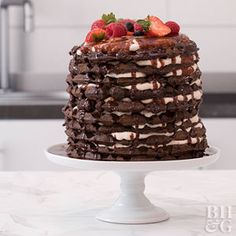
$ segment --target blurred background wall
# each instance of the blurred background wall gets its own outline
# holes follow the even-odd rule
[[[22,9],[12,8],[10,12],[11,40],[11,73],[17,73],[50,74],[67,73],[67,67],[69,58],[68,52],[73,45],[78,44],[82,42],[93,20],[98,18],[104,13],[114,12],[118,17],[139,18],[144,18],[147,14],[159,16],[163,21],[172,20],[177,21],[181,26],[181,32],[187,34],[196,41],[200,49],[200,54],[201,58],[200,65],[201,69],[205,72],[236,72],[236,51],[235,47],[236,31],[236,0],[177,0],[147,0],[143,1],[131,0],[121,0],[117,1],[105,0],[33,0],[35,8],[35,31],[31,34],[23,34],[21,27]]]

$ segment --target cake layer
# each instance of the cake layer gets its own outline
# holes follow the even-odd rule
[[[119,38],[112,38],[108,40],[98,43],[90,44],[86,44],[82,46],[77,46],[72,49],[70,53],[72,55],[79,61],[83,62],[86,60],[93,62],[105,62],[115,60],[124,60],[122,61],[137,60],[154,59],[164,57],[172,57],[188,53],[196,52],[198,49],[195,43],[186,36],[182,34],[174,37],[139,37],[127,36]]]
[[[188,159],[202,157],[207,146],[205,138],[202,142],[195,144],[191,144],[175,145],[171,145],[164,147],[160,147],[155,151],[153,155],[146,155],[149,149],[145,150],[142,155],[133,155],[132,150],[126,155],[118,154],[107,154],[98,152],[94,153],[86,150],[85,148],[81,148],[77,146],[73,146],[70,142],[68,147],[67,152],[70,157],[76,158],[96,160],[119,161],[150,161],[165,160]]]

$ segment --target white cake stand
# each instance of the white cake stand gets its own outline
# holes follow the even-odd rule
[[[164,210],[155,206],[148,200],[144,194],[145,185],[144,180],[146,175],[151,172],[161,170],[173,170],[190,169],[207,166],[214,162],[218,159],[220,152],[218,148],[212,147],[208,148],[204,157],[200,158],[180,160],[160,161],[146,161],[148,162],[140,161],[131,162],[119,161],[105,161],[83,160],[70,158],[66,155],[65,148],[66,144],[60,144],[48,148],[45,152],[49,160],[57,164],[69,167],[77,168],[83,170],[101,170],[112,171],[118,174],[121,179],[121,193],[118,199],[114,204],[114,205],[98,214],[96,218],[100,220],[112,223],[133,224],[142,224],[160,222],[168,219],[169,217],[168,213]]]

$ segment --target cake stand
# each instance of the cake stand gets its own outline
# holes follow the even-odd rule
[[[85,160],[70,158],[65,153],[66,144],[58,144],[47,149],[45,152],[49,160],[57,164],[64,166],[76,168],[83,170],[99,170],[112,171],[119,175],[121,179],[121,193],[117,201],[109,208],[99,213],[96,218],[100,220],[112,223],[131,224],[142,224],[160,222],[168,219],[169,217],[168,213],[164,210],[153,205],[144,194],[145,185],[144,180],[146,175],[151,172],[161,170],[175,170],[190,169],[202,167],[209,165],[217,160],[220,154],[219,148],[211,147],[206,150],[206,156],[199,158],[181,160],[159,161],[134,161],[136,162],[128,161],[129,162],[121,161],[105,161]]]

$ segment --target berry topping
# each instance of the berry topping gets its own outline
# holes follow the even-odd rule
[[[136,36],[142,36],[146,33],[142,30],[138,30],[136,31],[135,31],[133,35]]]
[[[141,25],[137,23],[135,23],[134,26],[134,31],[144,31],[143,27]]]
[[[134,31],[134,24],[130,22],[127,22],[125,25],[125,26],[127,30],[127,31],[132,32]]]
[[[92,23],[91,30],[96,28],[105,29],[106,24],[104,20],[102,19],[98,19],[100,20],[96,20],[93,24]]]
[[[137,21],[130,19],[121,19],[119,20],[118,21],[118,22],[124,25],[129,22],[133,24]]]
[[[112,22],[116,22],[117,21],[114,13],[111,13],[107,14],[103,14],[102,17],[102,21],[103,19],[106,25],[112,23]]]
[[[106,34],[108,38],[119,37],[121,37],[127,35],[127,31],[125,26],[123,24],[119,23],[109,23],[111,24],[107,25],[106,30]]]
[[[164,36],[168,35],[171,31],[171,29],[166,25],[158,18],[154,16],[149,16],[148,19],[150,22],[150,26],[148,32],[149,35],[152,36]]]
[[[169,27],[171,30],[171,31],[168,36],[174,36],[178,35],[179,31],[180,31],[180,27],[176,22],[172,21],[169,21],[164,24]]]
[[[86,42],[88,43],[93,42],[97,42],[101,41],[105,38],[106,32],[105,30],[98,28],[96,28],[92,30],[87,34],[85,41]]]
[[[90,43],[99,42],[105,39],[107,40],[111,38],[126,36],[132,36],[136,37],[141,36],[152,37],[175,36],[179,34],[180,28],[178,24],[172,21],[169,21],[164,24],[158,17],[154,16],[149,16],[144,19],[133,20],[131,19],[117,19],[114,13],[110,13],[108,14],[103,14],[101,18],[95,21],[91,26],[91,30],[86,37],[85,42]]]
[[[144,20],[140,19],[142,20],[137,20],[137,24],[141,26],[144,31],[148,31],[151,23],[149,20]]]

